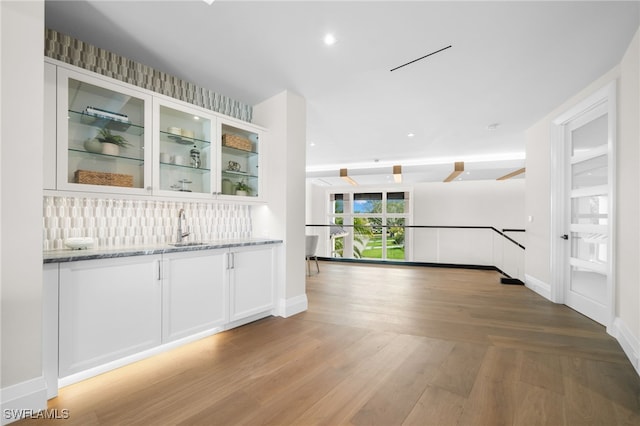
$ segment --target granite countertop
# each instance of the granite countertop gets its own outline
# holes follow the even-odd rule
[[[246,240],[225,240],[206,242],[196,245],[191,245],[175,246],[170,244],[166,244],[143,246],[136,246],[106,249],[86,249],[78,250],[66,249],[43,251],[43,263],[58,263],[84,260],[103,259],[122,257],[160,254],[178,252],[207,250],[236,247],[241,247],[282,243],[282,240],[274,239],[248,239]]]

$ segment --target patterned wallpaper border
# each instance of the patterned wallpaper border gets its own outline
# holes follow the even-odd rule
[[[217,112],[248,122],[252,120],[252,107],[245,104],[152,68],[56,31],[48,28],[45,33],[45,56],[109,77]]]

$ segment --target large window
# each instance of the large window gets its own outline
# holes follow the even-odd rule
[[[398,260],[407,260],[406,230],[405,225],[410,224],[409,192],[392,192],[380,191],[378,192],[365,192],[333,193],[329,194],[329,218],[330,222],[344,227],[348,234],[343,237],[332,239],[332,255],[339,257],[349,257],[367,259]]]

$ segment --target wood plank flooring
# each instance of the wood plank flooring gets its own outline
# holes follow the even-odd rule
[[[23,420],[17,424],[100,425],[530,425],[640,425],[640,379],[615,340],[607,335],[603,327],[564,306],[552,304],[524,287],[501,285],[496,272],[437,268],[363,265],[321,262],[321,273],[307,278],[308,311],[288,319],[268,318],[200,341],[65,388],[49,403],[50,410],[69,410],[68,420]]]

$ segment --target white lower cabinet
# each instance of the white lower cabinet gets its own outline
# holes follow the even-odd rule
[[[230,321],[235,321],[272,310],[274,303],[274,253],[273,248],[257,246],[230,250],[229,261]]]
[[[205,250],[46,264],[44,269],[45,299],[44,313],[45,339],[44,363],[49,395],[55,396],[57,389],[56,378],[68,384],[165,350],[195,338],[233,327],[270,315],[274,305],[274,248],[269,245]]]
[[[163,255],[163,324],[162,335],[163,343],[182,338],[217,327],[223,327],[227,320],[227,288],[225,280],[225,258],[227,253],[227,249],[190,252],[184,252],[172,253]]]
[[[64,377],[156,346],[161,343],[161,302],[162,292],[159,270],[160,255],[80,261],[60,264],[59,279],[59,377]]]

